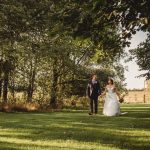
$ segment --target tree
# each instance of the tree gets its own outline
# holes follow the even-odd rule
[[[8,92],[12,93],[14,100],[16,92],[21,91],[26,94],[25,101],[28,102],[40,101],[41,104],[44,99],[48,99],[48,103],[55,107],[60,96],[69,96],[74,93],[81,95],[84,95],[84,87],[86,84],[86,80],[89,75],[88,69],[93,70],[93,65],[103,65],[107,63],[107,67],[113,64],[112,68],[118,72],[119,69],[116,69],[114,64],[119,60],[123,53],[123,47],[127,44],[120,36],[120,32],[116,23],[115,20],[109,18],[110,12],[108,12],[107,6],[112,7],[112,3],[108,3],[106,0],[100,1],[76,1],[72,0],[67,1],[39,0],[28,0],[24,1],[20,0],[5,0],[1,2],[1,8],[0,13],[1,17],[0,30],[0,48],[3,69],[0,69],[0,85],[3,85],[3,100],[7,101],[7,94]],[[78,87],[81,91],[77,92]]]
[[[145,78],[150,79],[150,35],[149,33],[148,37],[145,42],[140,43],[138,46],[138,48],[131,50],[130,51],[132,55],[131,58],[133,59],[135,58],[138,65],[139,65],[141,71],[142,70],[146,72],[140,76],[142,76],[147,77]]]
[[[148,0],[138,0],[140,1],[132,0],[118,0],[120,1],[112,0],[97,0],[93,1],[89,0],[83,1],[65,0],[67,1],[57,1],[56,4],[60,6],[59,16],[61,16],[63,25],[67,27],[72,32],[76,35],[81,36],[85,38],[89,37],[96,41],[102,40],[101,37],[101,33],[108,27],[110,28],[108,29],[113,29],[118,28],[120,31],[120,35],[122,34],[121,38],[125,39],[130,38],[131,38],[132,34],[135,34],[137,30],[141,30],[144,31],[148,30],[149,26],[148,22],[150,21],[150,16],[149,12],[150,4]],[[128,42],[123,41],[125,45],[128,45]],[[107,32],[105,30],[106,34],[107,36]]]

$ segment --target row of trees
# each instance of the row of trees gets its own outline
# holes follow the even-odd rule
[[[12,98],[12,102],[17,102],[17,93],[22,92],[26,101],[31,102],[36,100],[40,103],[47,101],[51,106],[55,107],[58,99],[60,100],[64,97],[69,97],[71,94],[84,96],[87,80],[94,69],[92,68],[97,68],[98,73],[102,81],[102,86],[104,86],[108,76],[115,76],[118,81],[123,80],[123,67],[118,63],[119,59],[125,54],[123,50],[125,46],[129,46],[128,38],[130,38],[132,34],[135,34],[137,28],[141,30],[147,30],[147,16],[150,15],[146,11],[148,6],[148,2],[142,0],[137,2],[133,1],[122,1],[98,0],[94,1],[88,0],[83,1],[65,0],[56,1],[50,0],[3,0],[0,5],[0,77],[0,96],[2,101],[6,103],[8,102],[8,96]],[[130,3],[134,3],[136,8],[135,10]]]

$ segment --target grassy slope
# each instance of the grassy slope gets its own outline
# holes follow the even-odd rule
[[[128,111],[129,113],[123,116],[117,117],[106,117],[101,115],[95,116],[88,116],[86,111],[72,111],[68,112],[66,111],[62,112],[48,113],[0,113],[0,150],[38,150],[56,150],[60,149],[67,150],[94,150],[101,149],[99,150],[107,149],[105,150],[114,149],[129,149],[136,150],[141,149],[146,150],[150,149],[150,105],[138,104],[136,105],[123,105],[122,108],[123,111]]]

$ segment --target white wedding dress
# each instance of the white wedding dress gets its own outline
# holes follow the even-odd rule
[[[104,104],[103,113],[104,115],[109,116],[117,116],[121,114],[120,111],[120,106],[118,101],[116,92],[115,92],[114,88],[109,88],[107,87],[106,89],[107,91]]]

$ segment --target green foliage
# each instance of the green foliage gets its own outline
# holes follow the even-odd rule
[[[89,106],[89,99],[88,98],[84,96],[85,97],[80,97],[77,95],[73,95],[69,98],[67,98],[63,100],[63,108],[66,109],[79,109],[77,110],[82,109],[87,109]]]
[[[8,96],[16,102],[18,92],[22,92],[24,96],[22,98],[29,102],[37,101],[41,104],[49,101],[50,104],[57,103],[57,100],[61,100],[65,97],[69,97],[72,95],[76,95],[85,96],[85,88],[91,73],[95,71],[94,67],[99,66],[101,67],[98,73],[102,80],[101,83],[103,87],[106,83],[107,76],[118,76],[118,82],[123,79],[123,68],[117,63],[123,54],[123,48],[127,43],[120,36],[120,28],[113,17],[116,13],[110,14],[114,8],[114,1],[110,2],[105,0],[97,1],[76,1],[72,0],[67,1],[39,0],[28,0],[24,1],[20,0],[3,0],[0,5],[1,6],[0,13],[1,18],[0,23],[0,58],[1,62],[0,75],[0,92],[1,100],[7,102]]]

